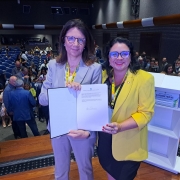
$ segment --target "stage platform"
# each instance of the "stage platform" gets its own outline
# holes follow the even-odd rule
[[[53,153],[50,141],[49,135],[43,135],[45,136],[27,138],[25,139],[21,139],[3,142],[0,143],[0,179],[3,180],[54,180],[54,162]],[[180,175],[176,175],[167,171],[163,170],[151,165],[144,163],[142,163],[137,176],[134,180],[180,180]],[[108,180],[105,172],[101,167],[98,160],[98,157],[94,157],[92,160],[94,173],[94,180]],[[76,162],[71,162],[70,180],[78,180],[79,178]],[[32,164],[32,168],[27,165]],[[15,170],[17,166],[17,170]],[[24,165],[24,170],[23,168]]]

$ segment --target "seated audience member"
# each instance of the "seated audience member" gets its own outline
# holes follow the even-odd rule
[[[95,54],[98,59],[101,59],[102,58],[101,53],[100,47],[97,45],[95,47]]]
[[[40,49],[37,45],[34,49],[34,54],[37,55],[40,53]]]
[[[32,62],[30,67],[34,75],[35,73],[37,76],[38,73],[38,69],[34,63],[35,62]]]
[[[164,69],[164,71],[160,72],[167,75],[175,75],[172,64],[167,64]]]
[[[40,52],[41,55],[46,55],[48,53],[44,50],[43,50],[41,51]]]
[[[37,125],[34,116],[33,111],[33,107],[37,106],[36,105],[36,102],[31,93],[23,88],[24,84],[23,80],[21,79],[17,79],[16,84],[15,83],[16,89],[13,91],[11,91],[9,101],[10,108],[12,109],[13,115],[13,121],[16,121],[17,125],[19,128],[21,136],[21,138],[25,138],[28,137],[26,130],[26,123],[27,123],[35,137],[40,135],[38,131]]]
[[[167,59],[168,58],[164,57],[163,56],[160,68],[160,72],[161,72],[163,71],[164,73],[166,65],[168,65]]]
[[[138,62],[139,52],[136,51],[135,54],[134,59],[135,57],[136,62]]]
[[[12,75],[14,75],[20,72],[21,70],[21,62],[18,60],[15,61],[15,66],[12,70]]]
[[[175,63],[174,73],[178,75],[180,72],[180,59],[177,59]]]
[[[138,64],[140,68],[140,69],[144,69],[144,62],[142,56],[139,56],[138,59]]]
[[[147,57],[145,62],[144,65],[144,70],[147,71],[149,70],[150,66],[150,58]]]
[[[15,75],[17,77],[23,80],[25,84],[26,83],[30,83],[31,81],[30,76],[29,78],[29,73],[28,68],[24,67],[22,67],[20,72]]]
[[[43,65],[42,63],[39,69],[40,71],[43,67],[44,68],[47,70],[48,68],[48,64],[47,60],[44,60]]]
[[[156,59],[154,62],[154,66],[153,69],[154,67],[154,72],[159,73],[160,72],[159,65],[158,61]]]
[[[51,53],[52,49],[50,45],[50,43],[47,48],[46,46],[46,52],[49,53],[47,52]]]

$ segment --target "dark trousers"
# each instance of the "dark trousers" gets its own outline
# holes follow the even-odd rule
[[[26,130],[26,123],[27,123],[31,130],[34,136],[39,136],[40,135],[37,127],[36,121],[33,119],[32,120],[22,121],[16,121],[18,127],[20,131],[21,137],[21,138],[25,138],[28,137]]]
[[[46,120],[46,124],[48,125],[49,117],[49,106],[41,106],[42,112],[43,115]]]
[[[18,127],[17,122],[13,120],[13,115],[10,115],[8,112],[8,114],[10,117],[12,121],[12,128],[14,135],[15,139],[17,139],[17,137],[21,137],[20,131]]]

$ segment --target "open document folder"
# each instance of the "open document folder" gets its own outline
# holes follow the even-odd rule
[[[49,103],[50,122],[50,126],[51,138],[53,138],[65,134],[69,133],[70,130],[75,130],[80,129],[92,131],[102,131],[102,127],[109,122],[108,103],[108,88],[106,84],[93,84],[89,85],[81,85],[81,91],[76,91],[70,88],[62,88],[48,89]]]

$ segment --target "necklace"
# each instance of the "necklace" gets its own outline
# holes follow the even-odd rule
[[[120,85],[116,87],[118,88],[116,90],[114,79],[114,75],[112,79],[111,90],[112,99],[111,102],[111,108],[113,109],[115,105],[117,97],[120,91],[121,90],[124,83],[127,77],[128,73],[128,71],[127,71]]]
[[[70,76],[70,67],[68,61],[66,64],[66,75],[65,73],[66,83],[68,83],[73,82],[77,72],[79,68],[79,64],[77,65],[75,70],[72,74],[72,76]]]

